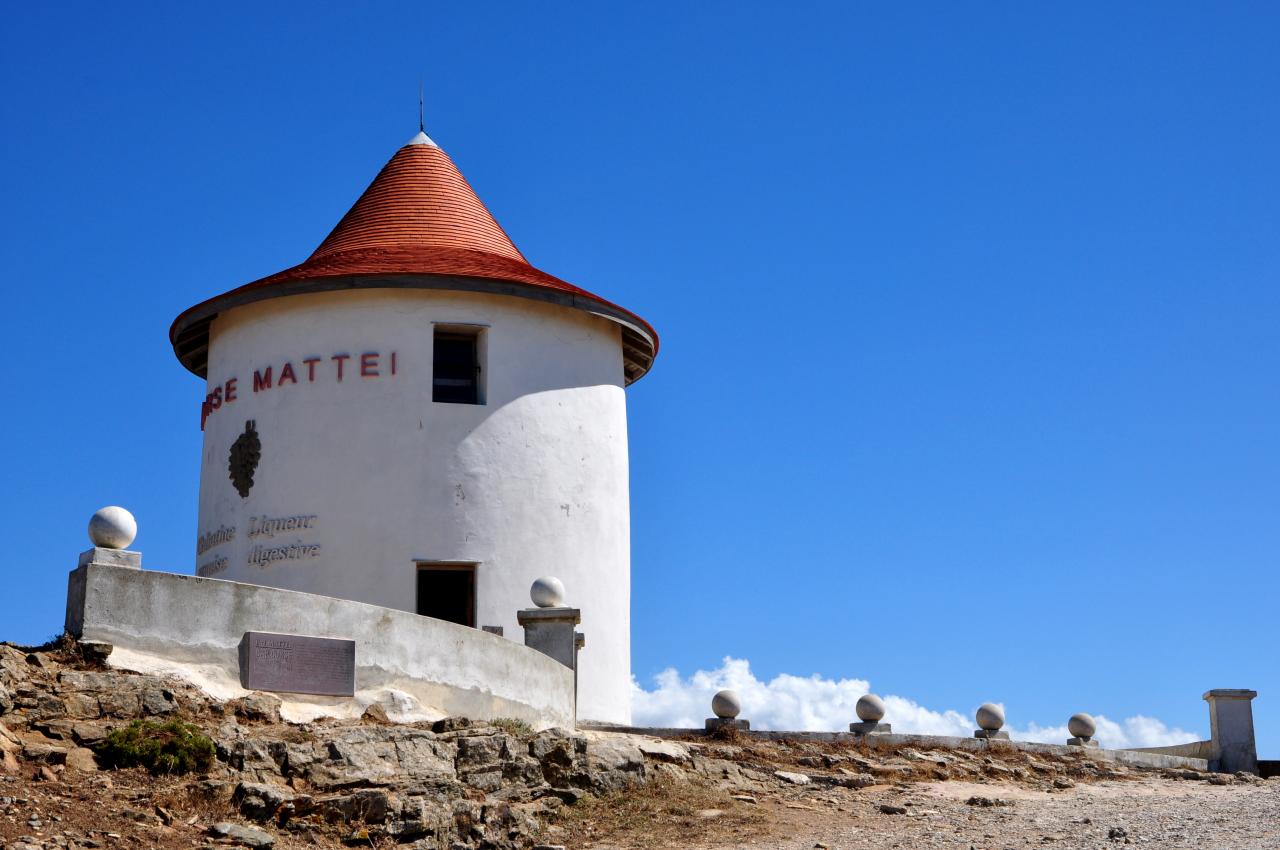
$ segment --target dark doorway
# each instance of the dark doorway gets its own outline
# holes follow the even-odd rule
[[[471,565],[451,565],[447,566],[419,565],[417,576],[417,614],[456,623],[471,627],[475,627],[475,567]]]

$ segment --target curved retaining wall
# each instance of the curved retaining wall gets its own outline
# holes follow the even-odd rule
[[[425,706],[447,713],[482,719],[509,717],[525,720],[536,728],[575,725],[574,672],[547,656],[504,638],[455,624],[369,604],[249,584],[177,574],[90,564],[70,573],[66,628],[69,633],[181,665],[218,668],[238,681],[238,646],[245,631],[262,631],[350,639],[356,642],[356,693],[388,689],[405,692]],[[314,704],[352,703],[351,698],[302,698]]]

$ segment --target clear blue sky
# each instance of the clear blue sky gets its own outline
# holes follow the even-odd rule
[[[1059,723],[1082,707],[1117,718],[1143,713],[1206,734],[1205,688],[1253,687],[1262,752],[1280,758],[1280,664],[1274,621],[1280,587],[1280,331],[1280,12],[1274,4],[579,4],[30,4],[12,5],[0,30],[0,234],[5,296],[0,534],[7,543],[0,639],[39,642],[60,630],[66,582],[93,508],[115,502],[137,514],[145,565],[188,572],[193,568],[202,385],[176,363],[165,336],[172,317],[195,302],[304,259],[416,125],[418,78],[426,77],[428,127],[534,264],[630,307],[656,324],[664,343],[654,371],[629,391],[632,467],[635,674],[715,668],[726,654],[750,660],[757,673],[857,677],[939,709],[1003,699],[1013,722]]]

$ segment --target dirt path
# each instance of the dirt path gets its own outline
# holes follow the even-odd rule
[[[881,787],[762,799],[757,804],[767,827],[762,834],[740,839],[731,836],[709,843],[673,845],[693,850],[727,850],[731,848],[775,848],[779,850],[808,850],[825,847],[835,850],[882,850],[886,848],[956,848],[982,850],[1035,847],[1074,848],[1116,848],[1128,846],[1206,850],[1255,850],[1280,847],[1280,781],[1233,787],[1153,778],[1082,785],[1050,793],[1010,785],[961,782],[922,783],[904,789]],[[885,814],[880,806],[906,810],[904,814]],[[984,798],[995,804],[969,803],[972,798]]]

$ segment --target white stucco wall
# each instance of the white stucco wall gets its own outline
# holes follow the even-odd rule
[[[628,459],[621,345],[617,325],[578,310],[511,297],[429,290],[357,290],[285,297],[236,308],[214,320],[209,353],[209,393],[235,379],[235,401],[223,401],[205,420],[198,531],[212,545],[196,557],[200,575],[312,592],[410,611],[416,606],[416,559],[477,562],[477,625],[502,625],[508,639],[523,641],[514,612],[529,605],[528,586],[538,575],[558,575],[566,585],[567,603],[581,608],[588,647],[580,655],[579,718],[629,722],[630,653]],[[483,326],[485,405],[432,403],[434,323]],[[255,420],[262,453],[248,497],[241,498],[228,476],[229,451],[249,420]],[[314,517],[272,535],[249,535],[262,517]],[[264,565],[250,562],[256,547],[283,549],[291,557]],[[254,392],[253,374],[273,366],[273,387]],[[360,356],[377,351],[377,376],[361,376]],[[279,385],[284,363],[291,363],[297,381]],[[338,382],[336,354],[349,354]],[[303,358],[317,358],[313,378]]]

